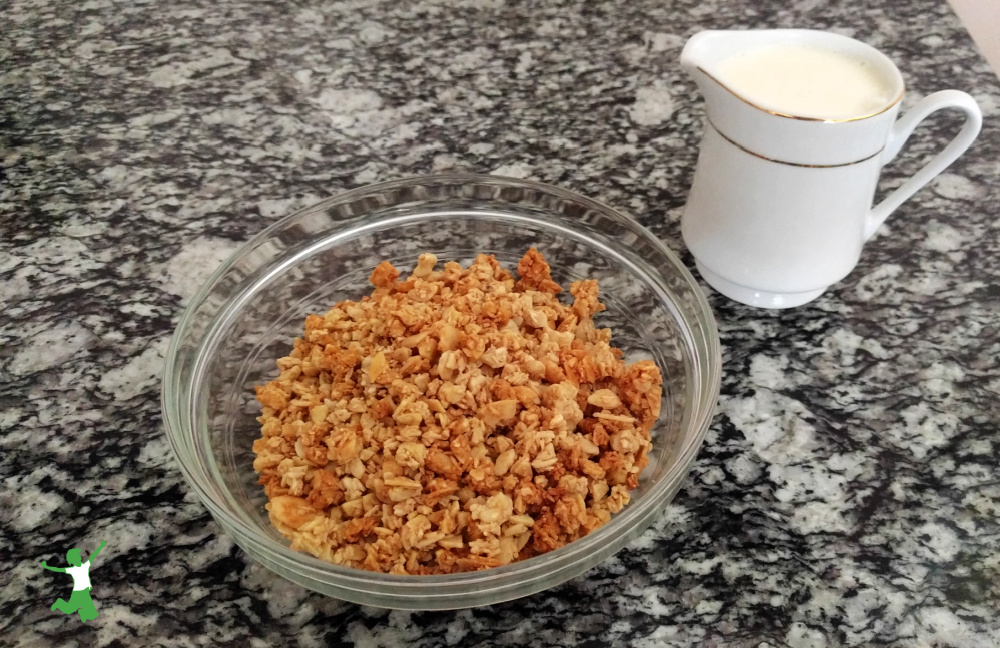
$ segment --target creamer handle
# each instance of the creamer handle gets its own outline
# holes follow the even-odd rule
[[[973,142],[981,129],[982,117],[979,106],[969,94],[956,90],[944,90],[929,95],[920,101],[892,126],[888,141],[882,155],[882,165],[886,164],[895,158],[916,127],[932,113],[945,108],[957,108],[965,113],[964,125],[956,137],[921,169],[870,211],[864,233],[865,240],[871,237],[888,216],[904,202],[957,159]]]

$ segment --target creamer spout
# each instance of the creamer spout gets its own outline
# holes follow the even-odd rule
[[[740,104],[743,99],[729,87],[720,81],[717,69],[722,61],[742,52],[767,45],[771,31],[708,30],[696,34],[689,39],[682,50],[680,60],[682,69],[694,80],[705,99],[707,112],[711,115],[720,111],[736,111],[744,109]]]
[[[712,76],[715,67],[722,61],[739,53],[773,44],[779,35],[777,30],[708,30],[697,33],[688,40],[681,53],[681,67],[696,79],[698,70]],[[786,33],[793,30],[785,30]]]
[[[681,68],[690,75],[697,79],[699,74],[699,70],[705,66],[711,54],[711,46],[712,42],[720,32],[716,31],[702,31],[691,37],[686,43],[682,50],[680,58]]]

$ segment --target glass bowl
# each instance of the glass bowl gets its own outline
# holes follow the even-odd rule
[[[162,404],[167,435],[185,477],[217,521],[242,549],[273,571],[312,590],[357,603],[400,609],[447,609],[478,606],[529,595],[575,577],[615,553],[639,535],[672,499],[688,472],[707,431],[719,392],[721,364],[717,327],[705,297],[679,259],[637,222],[599,203],[565,190],[533,182],[488,176],[442,175],[388,182],[353,190],[283,218],[255,237],[221,266],[189,304],[170,343],[163,381]],[[368,275],[385,258],[402,269],[411,269],[420,253],[432,252],[442,261],[470,262],[479,253],[491,253],[510,271],[530,246],[538,247],[551,265],[554,279],[565,286],[578,279],[597,278],[606,310],[595,317],[597,325],[613,329],[612,343],[625,351],[625,360],[654,359],[664,375],[662,414],[653,428],[650,461],[629,504],[605,526],[555,551],[498,568],[450,575],[407,576],[376,573],[331,564],[297,551],[272,527],[264,507],[266,499],[253,468],[252,442],[260,436],[259,409],[252,388],[277,376],[275,360],[287,354],[308,313],[325,313],[334,303],[370,293]]]

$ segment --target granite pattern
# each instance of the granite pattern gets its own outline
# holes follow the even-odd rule
[[[1000,646],[1000,484],[996,467],[1000,433],[1000,220],[1000,87],[944,2],[670,0],[505,2],[501,0],[303,1],[7,0],[0,15],[0,644],[15,646],[604,646],[941,646]],[[187,487],[166,445],[159,412],[159,379],[167,340],[187,299],[220,261],[253,234],[298,206],[374,181],[455,168],[533,178],[572,188],[633,214],[680,253],[679,222],[703,125],[703,104],[676,64],[683,41],[699,29],[732,27],[820,27],[858,37],[885,51],[903,70],[913,100],[951,86],[974,93],[987,118],[975,148],[892,217],[851,276],[807,307],[784,312],[757,311],[712,295],[724,346],[725,377],[717,417],[687,484],[652,529],[603,566],[545,593],[488,608],[440,613],[413,613],[366,608],[314,595],[250,562],[222,533]],[[68,577],[40,570],[41,559],[60,566],[69,546],[92,551],[101,539],[109,542],[91,572],[100,617],[86,626],[47,607],[69,591]],[[922,128],[900,160],[886,170],[884,188],[897,184],[958,128],[954,115],[939,115]]]

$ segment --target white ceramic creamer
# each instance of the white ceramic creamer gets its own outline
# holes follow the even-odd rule
[[[905,86],[899,71],[887,57],[862,42],[832,33],[808,30],[767,30],[763,31],[705,31],[690,38],[681,55],[681,66],[694,78],[705,98],[707,120],[692,188],[682,219],[682,235],[704,279],[721,293],[742,303],[769,308],[793,307],[811,301],[848,274],[858,262],[863,244],[894,209],[948,166],[971,145],[981,128],[981,112],[967,93],[949,89],[929,95],[896,121]],[[931,161],[873,209],[872,203],[881,168],[896,156],[915,127],[931,113],[944,108],[959,108],[967,118],[959,134]]]

